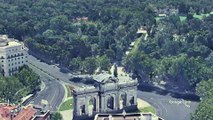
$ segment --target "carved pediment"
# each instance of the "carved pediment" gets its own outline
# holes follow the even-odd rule
[[[109,74],[103,73],[104,74],[100,74],[93,77],[93,79],[99,83],[117,83],[118,81],[119,80],[115,77]]]
[[[119,80],[115,77],[110,76],[109,78],[102,81],[102,83],[117,83],[118,81]]]

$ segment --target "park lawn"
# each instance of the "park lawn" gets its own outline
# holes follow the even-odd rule
[[[61,104],[59,111],[63,111],[73,109],[74,105],[73,98],[69,98],[71,99],[68,99],[64,102]]]
[[[67,98],[71,97],[71,93],[70,86],[68,85],[66,85],[67,93]]]
[[[152,106],[147,106],[149,107],[139,108],[140,113],[141,112],[146,112],[144,113],[150,112],[154,114],[156,114],[156,111],[154,107]]]
[[[155,17],[155,20],[158,21],[162,18],[159,17]]]
[[[194,14],[193,17],[201,20],[205,17],[207,17],[211,14],[199,14],[201,15]]]
[[[185,16],[179,16],[181,22],[185,21],[187,17]]]

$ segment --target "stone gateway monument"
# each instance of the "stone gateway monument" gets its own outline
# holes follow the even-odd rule
[[[84,87],[73,89],[74,103],[73,120],[80,119],[84,119],[89,117],[93,117],[96,113],[111,113],[122,112],[123,110],[128,111],[132,111],[137,109],[137,87],[138,83],[137,80],[134,80],[129,77],[125,76],[123,76],[115,77],[111,75],[106,73],[102,73],[102,74],[95,75],[91,77],[87,78],[81,78],[86,80],[84,81],[89,81],[90,85],[86,84],[88,86],[82,86]]]

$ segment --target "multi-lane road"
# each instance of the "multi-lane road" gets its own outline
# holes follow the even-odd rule
[[[138,91],[138,98],[140,98],[148,102],[156,108],[157,112],[158,115],[166,120],[188,120],[190,119],[190,115],[195,109],[198,104],[197,102],[190,101],[186,101],[179,98],[174,98],[169,95],[160,95],[156,93],[152,92],[150,92]],[[45,85],[46,86],[42,92],[37,95],[39,96],[34,99],[35,103],[41,99],[46,98],[49,100],[55,111],[56,109],[62,100],[62,96],[64,95],[64,91],[59,81],[55,80],[57,79],[61,81],[63,81],[63,83],[69,83],[75,86],[81,86],[81,84],[77,84],[72,82],[69,80],[73,75],[69,73],[62,73],[58,67],[54,65],[49,65],[45,63],[30,55],[29,56],[29,63],[32,64],[37,67],[37,70],[42,68],[43,73],[48,74],[56,79],[46,80],[48,79],[44,77],[44,81]],[[40,75],[43,76],[45,75]],[[51,94],[53,95],[48,95]]]
[[[192,101],[187,101],[179,98],[174,98],[169,95],[160,95],[153,92],[148,92],[138,91],[138,97],[148,102],[156,108],[157,112],[158,115],[166,120],[190,120],[190,116],[192,112],[193,113],[196,108],[198,104],[198,102]]]
[[[54,78],[49,75],[39,68],[30,62],[29,61],[29,65],[27,65],[31,68],[39,75],[42,82],[42,84],[41,91],[36,94],[31,100],[29,103],[32,104],[43,107],[44,106],[52,111],[57,111],[64,97],[65,92],[64,88],[61,83]]]

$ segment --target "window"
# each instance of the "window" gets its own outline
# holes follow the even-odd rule
[[[11,61],[9,60],[8,60],[9,62]]]
[[[23,64],[23,61],[22,62]]]
[[[4,60],[1,61],[4,62]]]
[[[4,65],[1,66],[4,67]]]
[[[20,64],[20,62],[17,63]]]

